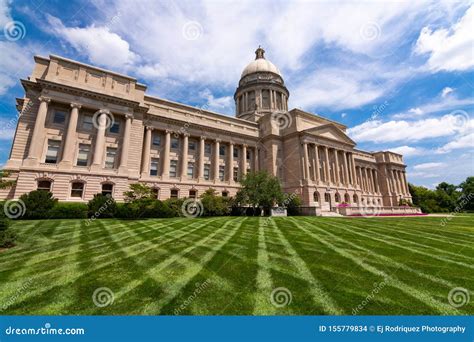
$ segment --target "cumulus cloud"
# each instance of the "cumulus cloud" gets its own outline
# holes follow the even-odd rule
[[[206,100],[206,106],[208,110],[228,114],[232,114],[234,111],[234,100],[232,96],[215,97],[209,89],[204,89],[199,95]]]
[[[405,157],[408,157],[420,155],[426,153],[425,149],[421,148],[404,145],[405,146],[401,146],[387,149],[389,150],[389,151],[401,154]]]
[[[445,164],[441,162],[431,162],[427,163],[424,163],[416,165],[412,168],[415,170],[430,170],[439,168],[444,166]]]
[[[443,88],[443,89],[441,93],[441,97],[443,97],[443,98],[447,96],[454,91],[454,89],[450,87],[447,87]]]
[[[444,145],[436,150],[437,153],[447,153],[452,151],[453,150],[457,149],[470,148],[474,148],[474,133],[469,133],[469,134],[462,136],[458,137],[452,141]]]
[[[429,54],[427,64],[428,69],[435,71],[445,70],[450,71],[471,69],[474,65],[474,61],[472,47],[474,44],[474,38],[472,31],[474,20],[474,4],[465,13],[463,17],[449,29],[443,28],[433,31],[428,25],[422,29],[418,39],[414,50],[416,54]]]

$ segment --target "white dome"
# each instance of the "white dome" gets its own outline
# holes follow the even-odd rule
[[[241,75],[241,77],[243,77],[249,74],[259,72],[271,72],[276,74],[280,76],[282,76],[279,70],[274,64],[267,60],[262,58],[260,58],[253,61],[246,66],[243,71]]]

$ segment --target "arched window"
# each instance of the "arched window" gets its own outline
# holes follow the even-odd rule
[[[358,203],[358,198],[356,194],[354,194],[353,197],[353,201],[354,203]]]
[[[159,193],[159,189],[157,188],[153,188],[151,189],[152,191],[152,196],[154,199],[158,199]]]
[[[197,191],[195,190],[189,190],[189,198],[195,199],[197,195]]]
[[[313,198],[314,202],[319,202],[319,194],[316,190],[313,194]]]
[[[101,191],[102,195],[108,195],[112,197],[113,196],[113,192],[114,186],[112,183],[104,183],[103,182]]]
[[[70,197],[75,198],[83,198],[84,188],[84,183],[81,181],[76,181],[71,183],[71,192]]]
[[[324,198],[325,196],[325,202],[330,202],[330,194],[329,193],[325,193],[325,194]]]
[[[346,203],[350,203],[350,197],[348,193],[347,192],[344,196],[344,200]]]
[[[39,180],[37,183],[37,190],[46,191],[51,192],[51,188],[52,182],[48,180]]]
[[[179,190],[177,189],[172,189],[170,193],[170,198],[173,199],[177,199],[179,196]]]
[[[377,201],[380,206],[381,204],[381,199],[378,199]]]
[[[339,193],[336,193],[335,196],[335,202],[338,203],[340,202],[340,197]]]
[[[228,192],[226,191],[222,191],[222,197],[228,197]]]

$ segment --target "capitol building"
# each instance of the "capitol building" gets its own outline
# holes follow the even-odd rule
[[[368,152],[356,148],[356,143],[347,134],[345,125],[299,109],[288,109],[289,93],[280,70],[265,57],[265,51],[259,47],[256,51],[256,58],[244,68],[235,92],[235,118],[146,94],[147,86],[138,82],[135,78],[54,55],[46,57],[35,56],[35,68],[29,78],[20,80],[26,95],[17,99],[18,121],[10,155],[4,169],[11,171],[9,177],[17,182],[13,188],[0,190],[0,199],[12,199],[36,189],[50,190],[59,201],[87,202],[97,193],[111,194],[117,201],[123,201],[123,194],[132,183],[141,182],[148,184],[158,199],[179,198],[197,198],[207,189],[214,188],[223,196],[234,196],[239,189],[239,180],[249,172],[265,170],[279,179],[285,192],[297,194],[302,200],[304,212],[309,215],[322,215],[333,212],[356,214],[368,208],[386,213],[407,213],[411,208],[398,205],[402,199],[411,202],[402,155],[388,151]]]

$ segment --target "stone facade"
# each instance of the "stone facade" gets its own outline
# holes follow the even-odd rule
[[[35,57],[35,67],[31,76],[21,81],[26,95],[17,101],[18,121],[10,157],[4,169],[12,171],[10,177],[17,180],[16,188],[0,190],[0,198],[16,198],[37,188],[48,189],[61,201],[88,201],[98,192],[110,193],[120,202],[130,183],[143,182],[153,187],[159,200],[174,197],[197,197],[211,187],[226,196],[234,196],[239,188],[239,178],[250,171],[266,170],[279,178],[285,191],[298,194],[303,200],[305,212],[312,215],[336,210],[344,202],[353,207],[396,207],[401,199],[411,200],[406,179],[405,166],[401,155],[385,151],[370,153],[356,149],[356,143],[345,134],[346,126],[319,116],[297,109],[288,110],[287,102],[290,94],[278,69],[264,57],[263,49],[256,50],[257,58],[245,68],[235,94],[236,118],[147,95],[145,86],[133,78],[57,56]]]

